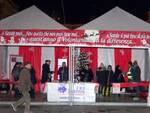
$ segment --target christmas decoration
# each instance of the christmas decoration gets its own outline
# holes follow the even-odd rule
[[[90,60],[89,57],[90,55],[86,52],[81,52],[78,57],[76,62],[75,71],[75,82],[81,81],[80,80],[80,75],[79,75],[81,70],[85,69],[85,66],[90,64]]]

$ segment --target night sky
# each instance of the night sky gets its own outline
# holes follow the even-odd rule
[[[132,14],[146,21],[147,19],[147,13],[150,8],[150,0],[13,0],[18,6],[20,11],[32,5],[36,5],[36,6],[47,14],[52,17],[56,17],[57,21],[61,22],[59,23],[76,24],[83,24],[88,22],[99,16],[100,16],[110,10],[116,6],[118,6],[123,9]],[[64,13],[63,12],[63,10],[62,3],[64,7]],[[65,19],[63,15],[64,14],[65,15]]]

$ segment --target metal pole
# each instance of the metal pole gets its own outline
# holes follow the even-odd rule
[[[149,74],[149,86],[148,93],[147,104],[150,108],[150,73]],[[150,48],[148,48],[149,57],[148,61],[149,59],[148,63],[149,61],[149,68],[148,72],[150,72],[150,52]]]
[[[71,106],[73,102],[73,62],[74,62],[73,58],[74,50],[73,52],[73,47],[69,47],[69,101]]]

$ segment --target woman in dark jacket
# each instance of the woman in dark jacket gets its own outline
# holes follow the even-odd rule
[[[45,63],[44,65],[43,63],[42,70],[42,76],[41,83],[50,82],[51,82],[51,78],[50,65],[51,61],[50,60],[46,60]]]
[[[99,84],[99,90],[101,96],[103,92],[102,88],[103,89],[105,85],[107,80],[106,75],[106,69],[103,63],[102,63],[99,65],[101,66],[97,68],[96,75],[96,79]]]
[[[110,96],[110,88],[113,82],[114,73],[112,69],[112,66],[110,65],[109,64],[106,72],[106,79],[107,77],[105,86],[103,90],[104,93],[102,94],[105,96]]]
[[[82,82],[92,82],[93,78],[93,72],[91,68],[89,68],[89,65],[86,65],[84,69],[82,69],[80,73],[80,77]]]
[[[114,78],[114,82],[116,83],[120,83],[125,81],[124,80],[123,74],[120,68],[120,65],[117,65],[115,68]]]

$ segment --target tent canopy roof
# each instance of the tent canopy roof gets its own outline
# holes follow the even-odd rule
[[[133,31],[150,31],[150,24],[142,20],[127,12],[118,7],[116,7],[114,8],[103,15],[88,23],[78,28],[79,29],[87,29],[104,30],[125,30],[130,31],[128,30]]]
[[[39,9],[35,6],[32,6],[18,13],[4,19],[0,21],[0,29],[67,29],[67,28],[57,22],[44,13]]]

